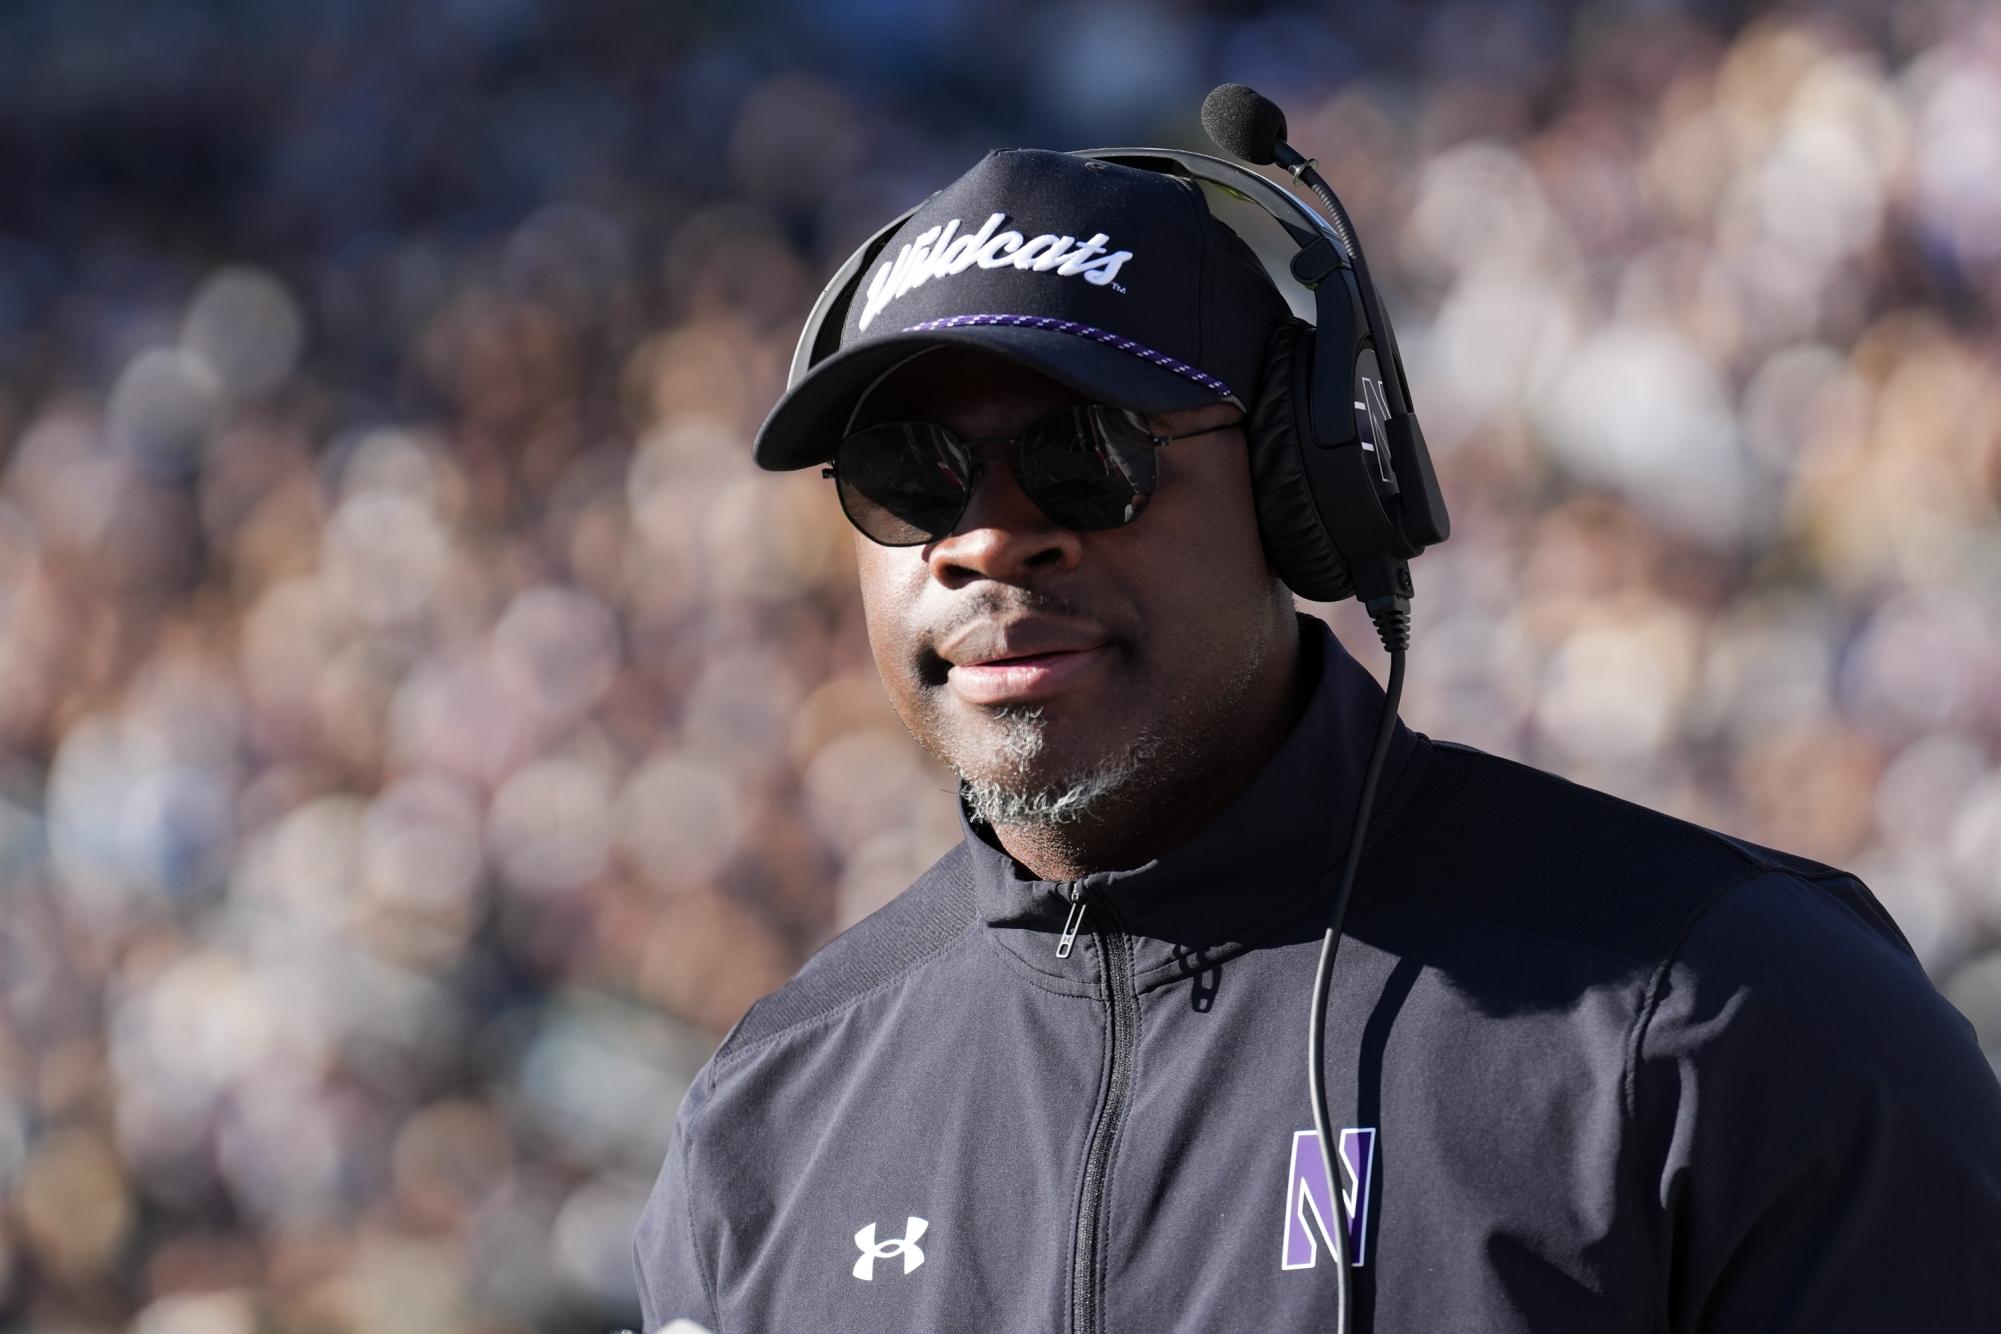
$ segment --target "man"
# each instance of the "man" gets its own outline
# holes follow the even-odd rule
[[[897,900],[830,944],[739,1024],[691,1088],[635,1247],[645,1315],[724,1331],[1132,1331],[1326,1329],[1337,1297],[1327,1235],[1344,1192],[1358,1329],[1674,1331],[2001,1329],[2001,1089],[1869,890],[1843,871],[1684,823],[1524,766],[1395,725],[1328,1005],[1328,1083],[1345,1179],[1325,1179],[1299,1061],[1317,947],[1384,695],[1319,621],[1297,616],[1260,545],[1245,419],[1265,377],[1264,338],[1286,309],[1260,268],[1184,180],[1054,153],[995,153],[915,212],[861,286],[830,355],[776,407],[756,446],[766,467],[827,464],[856,535],[870,643],[886,687],[911,734],[959,773],[964,840]]]

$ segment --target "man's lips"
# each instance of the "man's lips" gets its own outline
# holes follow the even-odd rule
[[[1081,676],[1112,657],[1108,634],[1098,626],[1084,622],[1045,617],[1032,617],[1010,622],[981,621],[970,624],[948,636],[938,651],[950,665],[946,678],[953,692],[970,705],[1024,704],[1053,696],[1074,685]]]
[[[1026,703],[1049,698],[1070,687],[1083,674],[1111,656],[1108,644],[1086,649],[1050,652],[973,664],[956,664],[950,668],[947,679],[953,692],[966,702],[978,705],[997,705]]]

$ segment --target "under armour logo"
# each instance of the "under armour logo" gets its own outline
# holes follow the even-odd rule
[[[876,1242],[876,1225],[870,1222],[855,1234],[856,1243],[863,1253],[853,1266],[853,1276],[864,1281],[872,1281],[875,1261],[902,1256],[904,1274],[909,1274],[924,1262],[924,1254],[917,1243],[928,1228],[928,1221],[920,1217],[906,1216],[906,1236],[886,1240],[880,1243]]]

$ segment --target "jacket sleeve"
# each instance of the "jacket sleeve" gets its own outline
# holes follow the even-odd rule
[[[645,1331],[655,1331],[676,1321],[692,1321],[700,1328],[721,1333],[715,1309],[710,1270],[696,1236],[689,1164],[691,1123],[702,1102],[708,1072],[705,1068],[695,1081],[680,1110],[662,1168],[636,1230],[634,1241],[635,1269]]]
[[[1964,1018],[1939,995],[1880,905],[1859,880],[1768,872],[1719,894],[1690,927],[1670,964],[1662,968],[1635,1035],[1630,1093],[1647,1148],[1640,1156],[1659,1210],[1654,1246],[1669,1326],[1677,1334],[1913,1330],[1958,1334],[2001,1329],[2001,1089]]]

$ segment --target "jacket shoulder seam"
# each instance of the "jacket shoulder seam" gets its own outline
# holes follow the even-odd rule
[[[1642,1002],[1636,1009],[1629,1031],[1621,1080],[1622,1096],[1628,1121],[1636,1119],[1638,1114],[1636,1085],[1639,1050],[1653,1019],[1664,999],[1667,978],[1694,928],[1713,906],[1733,890],[1772,871],[1761,868],[1714,889],[1686,914],[1670,947],[1651,970]]]
[[[741,1058],[757,1052],[774,1042],[841,1015],[884,990],[905,983],[914,972],[928,964],[939,955],[959,945],[973,927],[969,926],[952,934],[931,948],[912,958],[890,975],[825,1009],[799,1018],[774,1031],[727,1051],[719,1050],[711,1065],[711,1082],[721,1067],[733,1064]]]
[[[1673,965],[1678,962],[1688,938],[1714,907],[1733,891],[1767,876],[1778,876],[1797,882],[1816,883],[1834,881],[1862,882],[1854,874],[1836,871],[1808,873],[1777,866],[1765,866],[1754,870],[1713,890],[1690,910],[1680,925],[1672,945],[1651,972],[1645,998],[1635,1015],[1626,1053],[1626,1067],[1622,1077],[1622,1089],[1628,1120],[1638,1117],[1636,1084],[1639,1053],[1656,1012],[1664,1000],[1667,980]]]
[[[1640,1054],[1652,1022],[1664,1000],[1667,979],[1691,933],[1712,908],[1732,892],[1767,875],[1784,875],[1803,880],[1852,879],[1842,874],[1817,873],[1809,875],[1781,867],[1763,866],[1714,889],[1686,914],[1672,944],[1651,972],[1645,993],[1630,1024],[1621,1076],[1621,1097],[1626,1125],[1638,1124],[1637,1082]],[[1622,1135],[1622,1157],[1638,1145],[1637,1135]],[[1665,1276],[1658,1272],[1658,1264],[1650,1259],[1657,1290],[1666,1290]]]
[[[715,1320],[717,1327],[716,1334],[721,1334],[721,1316],[713,1282],[706,1264],[694,1223],[692,1197],[694,1192],[690,1189],[682,1192],[683,1217],[687,1230],[692,1260],[703,1289],[709,1315]],[[683,1179],[692,1183],[688,1158],[688,1136],[683,1134],[680,1139]]]

